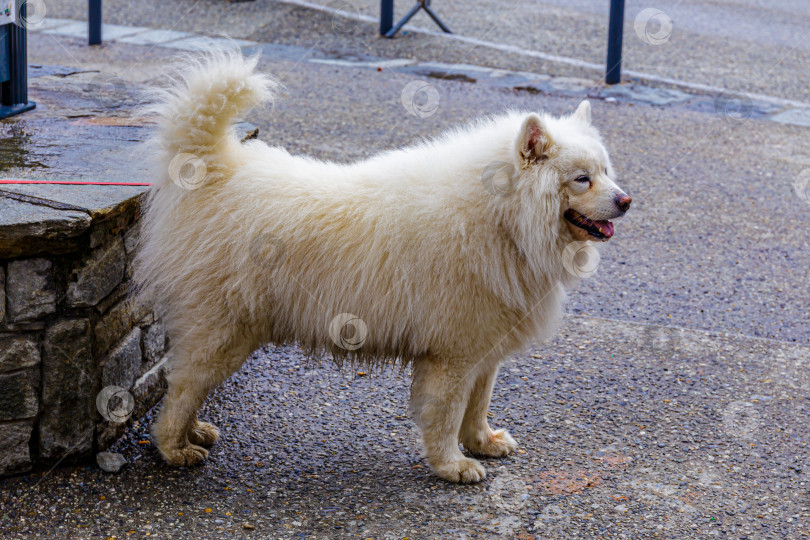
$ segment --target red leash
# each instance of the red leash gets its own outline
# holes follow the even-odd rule
[[[64,181],[42,180],[27,180],[5,179],[0,179],[0,184],[48,184],[71,185],[104,185],[127,186],[151,186],[151,183],[121,182],[109,182],[87,181]]]

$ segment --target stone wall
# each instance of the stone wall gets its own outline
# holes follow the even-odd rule
[[[166,341],[162,325],[147,306],[139,304],[130,293],[131,262],[137,241],[139,209],[142,195],[105,187],[104,204],[85,208],[63,204],[65,197],[47,198],[4,186],[0,194],[0,475],[19,473],[64,459],[86,459],[109,446],[123,431],[129,419],[140,417],[162,397],[165,385],[164,376]],[[71,190],[92,188],[88,186],[71,186]]]

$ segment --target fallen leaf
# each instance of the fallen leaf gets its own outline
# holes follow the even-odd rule
[[[584,489],[598,485],[601,479],[595,475],[590,475],[587,471],[581,470],[571,471],[543,471],[537,477],[542,487],[554,494],[563,494],[567,495],[579,493]]]

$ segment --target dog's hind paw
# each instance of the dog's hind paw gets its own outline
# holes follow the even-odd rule
[[[192,444],[183,447],[168,449],[160,449],[160,453],[168,464],[175,466],[193,466],[201,463],[208,457],[208,451],[202,447]]]
[[[202,446],[210,446],[214,444],[219,437],[219,431],[217,427],[212,424],[207,422],[196,421],[188,433],[188,439],[192,444]]]
[[[474,455],[492,457],[504,457],[514,452],[517,448],[517,443],[506,430],[500,429],[494,431],[490,430],[488,434],[483,441],[476,440],[474,441],[462,441],[463,446]]]
[[[477,460],[465,457],[463,457],[455,461],[443,463],[433,466],[433,470],[438,476],[448,481],[456,483],[475,483],[483,480],[486,476],[486,470]]]

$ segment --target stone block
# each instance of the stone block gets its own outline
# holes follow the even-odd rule
[[[166,339],[164,327],[161,321],[157,321],[143,331],[143,360],[148,366],[152,365],[163,356],[166,348]]]
[[[135,407],[133,417],[138,418],[142,416],[154,406],[158,403],[165,393],[167,386],[166,376],[167,374],[167,357],[165,356],[159,360],[157,364],[137,380],[130,392],[134,399],[135,403]]]
[[[35,417],[39,410],[39,370],[29,369],[23,371],[0,375],[0,421],[25,419]]]
[[[78,208],[82,211],[55,210],[45,206],[35,206],[42,211],[58,212],[62,215],[69,213],[77,213],[84,217],[85,227],[77,232],[84,232],[92,223],[93,227],[105,227],[105,220],[113,219],[123,215],[134,215],[144,200],[148,187],[142,186],[90,185],[78,189],[71,185],[49,184],[17,184],[3,186],[4,193],[12,192],[18,196],[50,201],[56,205]],[[23,208],[13,212],[9,212],[8,221],[15,223],[22,221],[31,222],[37,226],[36,235],[53,236],[53,232],[43,226],[43,216],[38,215],[29,208]],[[123,139],[106,140],[102,152],[107,160],[111,151],[123,159],[117,165],[126,167],[129,158],[124,156],[126,152],[114,152],[122,147]],[[6,222],[4,212],[5,208],[0,203],[0,255],[2,255],[3,226]],[[102,131],[96,135],[102,137],[111,135],[109,128],[101,127]],[[133,133],[122,127],[116,127],[116,132],[120,135]],[[91,143],[87,147],[91,151],[101,149]],[[122,99],[119,92],[109,98]],[[86,83],[81,83],[82,88],[86,88]],[[64,242],[64,236],[57,237]]]
[[[95,309],[100,313],[104,314],[112,307],[116,305],[130,293],[130,286],[128,282],[123,282],[116,287],[112,292],[95,306]]]
[[[4,267],[0,266],[0,323],[5,322],[6,308],[5,277],[5,271]]]
[[[55,312],[57,297],[52,278],[52,263],[46,259],[39,258],[9,262],[6,289],[8,317],[12,321],[18,321],[34,319]]]
[[[95,330],[96,355],[100,356],[111,348],[114,344],[131,331],[138,322],[149,312],[148,308],[132,297],[128,297],[111,308],[96,325]]]
[[[0,324],[0,333],[19,333],[34,332],[44,330],[46,325],[44,321],[40,320],[35,321],[8,322],[4,324]]]
[[[132,255],[136,250],[138,245],[141,227],[140,226],[141,222],[137,221],[133,226],[124,233],[124,244],[127,255]]]
[[[0,196],[0,258],[8,259],[33,255],[46,251],[53,253],[63,253],[74,250],[78,247],[77,237],[91,225],[91,218],[87,213],[76,210],[62,210],[39,204],[14,199],[20,195],[9,192],[16,191],[8,186],[3,186],[3,196]],[[60,186],[73,188],[76,192],[75,186]]]
[[[141,329],[136,327],[113,349],[103,363],[102,368],[102,387],[111,386],[118,386],[127,389],[131,388],[134,382],[140,373],[142,360],[141,347]]]
[[[0,476],[25,472],[31,469],[32,465],[30,453],[30,442],[33,430],[33,422],[30,421],[0,425]]]
[[[34,337],[23,335],[0,335],[0,372],[10,371],[35,366],[40,362],[40,355],[38,341]]]
[[[110,217],[91,229],[90,236],[90,247],[94,249],[100,246],[109,244],[116,239],[121,239],[128,229],[133,219],[133,212],[125,212]]]
[[[40,446],[41,455],[46,458],[59,458],[68,453],[73,454],[86,453],[92,449],[96,391],[96,371],[91,350],[90,323],[88,319],[70,319],[57,322],[46,329],[42,362],[43,381],[42,398],[42,413],[39,424]]]
[[[117,236],[108,244],[93,251],[91,255],[76,273],[75,278],[69,282],[67,287],[66,304],[71,307],[87,307],[94,306],[112,292],[123,279],[126,262],[126,257],[123,241]]]

